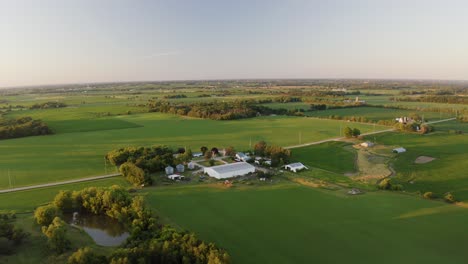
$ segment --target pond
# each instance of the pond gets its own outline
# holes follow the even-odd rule
[[[95,215],[93,214],[70,213],[64,215],[64,219],[67,223],[81,227],[88,235],[92,237],[96,244],[103,246],[118,246],[124,242],[129,236],[129,234],[126,229],[124,225],[120,223],[116,220],[106,216]]]

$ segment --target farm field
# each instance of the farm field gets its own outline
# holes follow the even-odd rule
[[[233,258],[234,263],[338,263],[376,263],[377,258],[382,263],[458,263],[462,263],[468,258],[468,254],[464,248],[468,240],[463,232],[468,214],[468,210],[460,207],[389,192],[372,192],[354,197],[345,196],[341,191],[328,191],[300,186],[295,184],[286,184],[278,186],[224,190],[205,187],[172,187],[156,188],[147,192],[146,199],[162,218],[164,222],[170,223],[180,228],[194,231],[203,239],[214,242],[226,248]]]
[[[449,113],[423,112],[419,112],[415,110],[408,110],[387,108],[375,107],[353,107],[355,108],[332,109],[320,111],[312,111],[306,112],[306,115],[316,117],[327,118],[330,116],[353,117],[364,117],[368,120],[375,122],[381,120],[393,120],[398,117],[408,116],[412,113],[417,113],[422,116],[424,115],[425,120],[432,121],[436,120],[450,118],[455,116]]]
[[[75,118],[72,113],[65,111],[63,115],[59,115],[56,109],[41,110],[38,114],[46,122],[55,120],[51,129],[57,128],[57,134],[53,135],[2,140],[0,147],[0,189],[9,187],[8,169],[10,173],[13,187],[65,180],[89,176],[102,175],[115,172],[115,168],[105,164],[104,156],[109,150],[130,146],[147,146],[163,144],[173,147],[186,147],[196,150],[205,145],[209,147],[215,146],[219,148],[233,146],[238,150],[245,150],[260,140],[264,140],[269,143],[285,146],[301,143],[316,141],[339,136],[340,128],[344,128],[348,124],[343,121],[323,120],[301,117],[267,117],[230,121],[220,121],[186,118],[158,113],[140,114],[90,119]],[[362,133],[373,131],[375,126],[364,124],[354,124],[350,125],[359,128]],[[82,131],[81,126],[94,131],[70,133],[74,131]],[[108,129],[102,125],[106,121],[113,129]],[[388,128],[376,126],[376,130]]]
[[[391,163],[397,174],[394,179],[403,185],[406,191],[423,193],[429,191],[433,192],[441,198],[445,192],[452,192],[458,200],[468,201],[468,178],[466,174],[466,168],[468,168],[468,160],[466,155],[466,151],[468,144],[468,137],[465,135],[450,134],[443,131],[436,132],[426,135],[395,133],[388,133],[372,136],[369,140],[376,140],[377,144],[382,144],[390,146],[401,146],[407,149],[407,152],[399,154],[393,159]],[[416,164],[415,161],[420,156],[427,156],[436,159],[432,161],[424,164]],[[437,125],[443,125],[442,124],[435,124],[437,130]]]

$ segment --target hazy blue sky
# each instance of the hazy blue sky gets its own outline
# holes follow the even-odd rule
[[[0,86],[88,82],[188,79],[265,78],[401,78],[468,79],[468,1],[464,0],[368,0],[303,1],[205,0],[129,1],[109,0],[30,0],[0,0]]]

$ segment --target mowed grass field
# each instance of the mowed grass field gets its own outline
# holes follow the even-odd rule
[[[234,263],[405,263],[465,263],[468,258],[468,253],[465,249],[468,240],[465,231],[468,209],[444,203],[425,200],[410,196],[386,192],[372,192],[353,197],[345,195],[343,190],[337,191],[329,191],[292,184],[276,185],[277,186],[223,190],[205,187],[170,187],[156,188],[147,191],[146,199],[162,218],[164,222],[195,232],[203,239],[214,242],[218,245],[227,249],[231,255]]]
[[[405,190],[415,192],[419,191],[423,193],[429,191],[434,192],[441,198],[445,192],[452,192],[458,200],[468,201],[468,177],[467,173],[468,163],[468,135],[464,134],[458,135],[454,134],[450,134],[444,131],[437,131],[438,125],[444,126],[442,122],[441,124],[435,124],[436,132],[427,135],[396,133],[386,133],[369,137],[369,140],[376,140],[378,144],[382,144],[390,146],[400,146],[406,148],[408,152],[399,154],[396,157],[391,163],[397,173],[395,180],[403,184]],[[420,156],[428,156],[436,159],[432,161],[424,164],[416,164],[415,161]],[[450,125],[453,128],[455,124]]]
[[[186,147],[196,151],[202,146],[223,148],[229,146],[233,146],[238,150],[246,150],[257,141],[264,140],[271,144],[286,146],[326,139],[339,136],[340,129],[347,125],[344,121],[324,120],[302,117],[267,117],[230,121],[219,121],[185,118],[166,114],[152,113],[94,118],[88,116],[79,108],[71,108],[75,110],[65,109],[55,109],[36,111],[21,111],[21,115],[40,118],[47,122],[51,122],[52,127],[57,133],[53,135],[4,140],[0,141],[0,188],[9,188],[8,170],[11,180],[12,186],[22,186],[104,174],[115,172],[115,168],[105,164],[104,155],[110,150],[130,146],[148,146],[164,144],[173,147]],[[363,133],[381,129],[387,129],[387,127],[373,126],[365,124],[351,124],[360,129]],[[110,127],[102,124],[113,124]],[[83,129],[89,130],[84,133]]]

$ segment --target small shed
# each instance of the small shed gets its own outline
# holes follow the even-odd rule
[[[359,145],[366,148],[370,147],[373,147],[375,144],[372,142],[366,141],[368,142],[364,142]]]
[[[177,172],[181,173],[184,172],[185,168],[186,167],[182,164],[178,164],[176,167]]]
[[[292,163],[284,166],[286,170],[287,169],[290,170],[290,171],[295,172],[305,169],[309,169],[306,166],[299,162],[295,163]]]
[[[171,166],[167,166],[165,169],[166,174],[169,175],[174,173],[174,168]]]
[[[393,152],[396,153],[402,153],[406,152],[406,149],[402,147],[397,148],[393,149]]]
[[[191,170],[195,169],[196,164],[194,163],[196,162],[189,162],[187,166],[188,168],[189,169]]]
[[[185,177],[181,175],[175,174],[170,174],[172,175],[168,175],[167,177],[172,180],[183,180]]]

